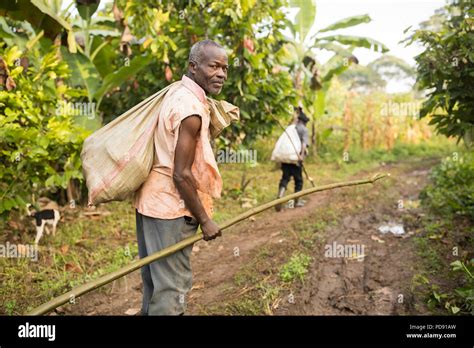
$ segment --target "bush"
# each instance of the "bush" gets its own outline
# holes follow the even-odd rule
[[[473,277],[474,269],[474,259],[469,260],[471,261],[463,262],[458,260],[452,263],[451,264],[453,271],[461,273],[464,275],[464,286],[460,288],[456,289],[457,298],[460,308],[456,306],[451,307],[453,313],[461,312],[465,312],[474,315],[474,275]]]
[[[474,11],[474,3],[470,1],[449,1],[445,7],[437,11],[427,23],[440,23],[436,25],[427,25],[415,31],[408,43],[416,42],[425,47],[424,51],[415,57],[417,64],[417,84],[419,88],[427,91],[427,97],[420,111],[420,117],[431,116],[430,124],[435,125],[438,132],[448,137],[455,136],[459,140],[463,138],[469,144],[474,141],[474,123],[472,117],[474,110],[474,101],[471,90],[465,87],[474,84],[474,57],[471,52],[474,44],[474,35],[472,35],[472,24],[469,19]]]
[[[467,216],[474,221],[474,155],[470,152],[458,158],[454,158],[448,157],[432,170],[431,177],[432,183],[425,187],[420,196],[423,204],[437,213],[445,215],[459,214]]]
[[[74,90],[61,82],[69,76],[68,66],[58,58],[57,48],[53,47],[45,51],[36,48],[29,51],[28,55],[16,46],[6,48],[0,42],[0,56],[10,73],[10,77],[17,85],[10,90],[0,89],[0,161],[2,168],[0,175],[0,218],[6,218],[11,210],[23,208],[34,193],[37,197],[48,192],[67,187],[70,180],[75,179],[82,180],[81,164],[79,156],[83,141],[88,133],[76,124],[75,115],[66,112],[59,107],[61,101],[67,101],[82,95],[80,91]],[[22,58],[28,60],[28,69],[18,64]]]

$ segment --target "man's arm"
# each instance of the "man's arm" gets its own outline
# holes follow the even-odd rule
[[[176,186],[187,207],[198,221],[201,226],[205,240],[211,240],[221,235],[221,232],[213,220],[209,218],[201,202],[197,193],[197,184],[191,170],[194,161],[196,145],[201,125],[201,118],[196,115],[185,118],[181,123],[177,143],[175,151],[173,179]]]

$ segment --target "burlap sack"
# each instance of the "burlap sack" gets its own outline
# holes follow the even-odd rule
[[[271,160],[276,162],[283,163],[297,163],[301,159],[299,155],[301,151],[301,141],[298,135],[295,124],[288,126],[278,139],[276,143],[271,156]]]
[[[240,115],[239,108],[223,100],[221,101],[217,101],[211,98],[207,98],[210,108],[210,115],[211,119],[210,130],[210,134],[212,138],[216,138],[223,130],[233,122],[238,121]]]
[[[147,178],[152,168],[154,156],[154,144],[153,133],[157,124],[163,98],[170,87],[182,82],[178,81],[161,90],[143,101],[91,135],[85,140],[81,154],[83,172],[88,190],[88,207],[101,203],[124,200],[131,196]],[[232,122],[239,119],[239,109],[233,105],[224,101],[218,101],[208,98],[211,111],[211,122],[210,129],[212,137],[216,137],[220,132]]]

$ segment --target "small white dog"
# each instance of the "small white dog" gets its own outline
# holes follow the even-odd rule
[[[28,216],[35,218],[35,224],[37,232],[35,241],[35,245],[38,245],[40,239],[42,238],[44,229],[46,229],[46,233],[49,235],[50,231],[47,224],[51,225],[53,229],[52,232],[53,236],[55,236],[57,223],[59,222],[60,218],[60,212],[56,209],[46,209],[36,212],[31,212],[30,209],[31,204],[27,204],[26,208]]]

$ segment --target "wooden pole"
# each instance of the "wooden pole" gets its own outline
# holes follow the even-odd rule
[[[79,286],[43,304],[29,312],[25,315],[42,315],[47,313],[58,307],[91,291],[105,285],[138,269],[157,260],[168,256],[202,239],[202,232],[197,234],[162,250],[139,260],[134,261],[130,264],[118,270],[100,277],[94,280]],[[372,183],[390,174],[376,174],[370,178],[332,184],[306,189],[272,201],[249,210],[223,223],[219,228],[223,230],[250,217],[284,202],[317,192],[338,188]]]

